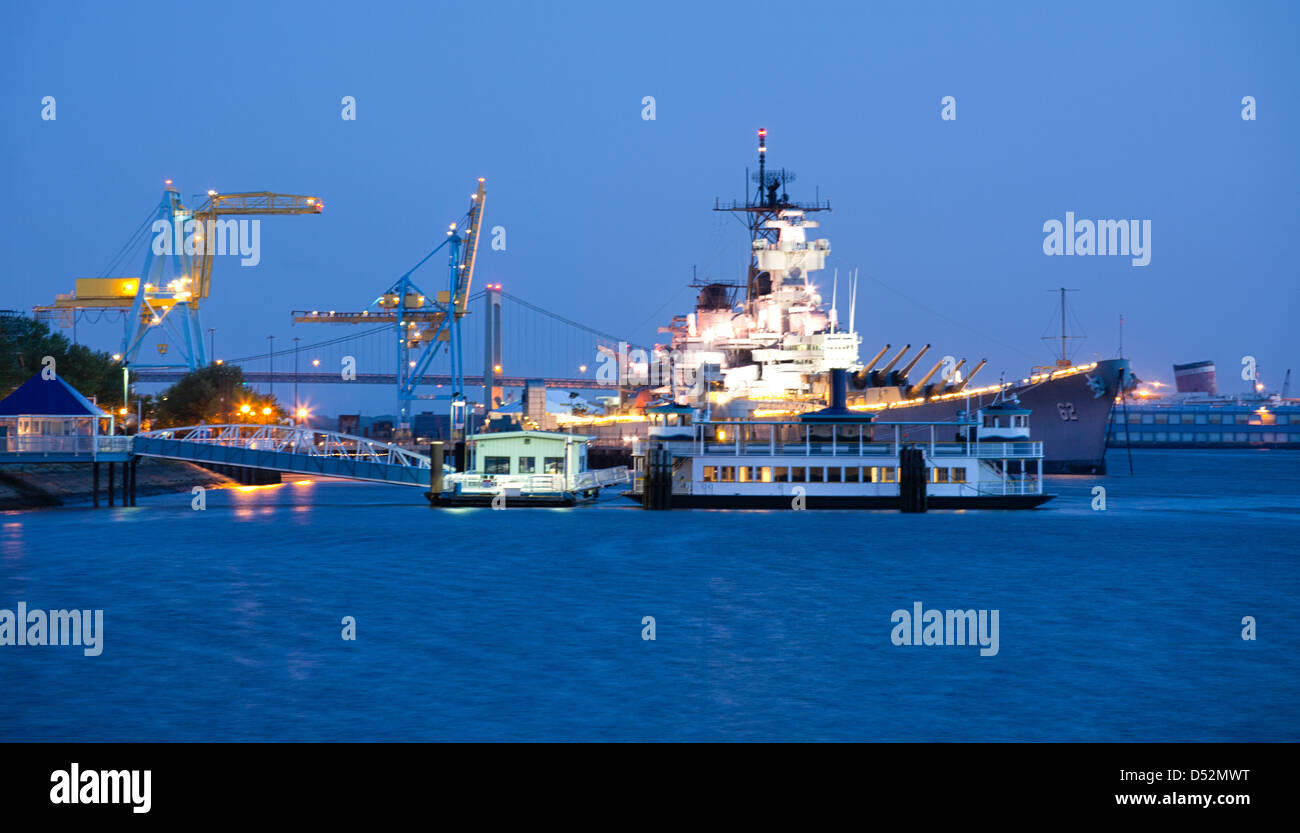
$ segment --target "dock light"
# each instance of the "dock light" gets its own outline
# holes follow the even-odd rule
[[[210,197],[218,195],[216,191],[211,189],[207,192]]]
[[[217,365],[221,365],[225,362],[221,359],[216,359],[215,362]]]
[[[270,415],[271,413],[271,408],[269,407],[263,407],[262,410],[262,414],[265,415]]]
[[[587,372],[587,367],[584,363],[584,365],[580,365],[579,369],[580,373],[584,373]]]
[[[119,412],[123,416],[127,415],[128,411],[126,407],[122,407]]]
[[[494,373],[498,373],[502,372],[502,366],[500,365],[495,365],[494,368]]]
[[[246,403],[240,405],[239,411],[243,414],[247,414],[251,411],[251,407]]]
[[[170,179],[166,179],[164,184],[168,186],[172,185],[174,181]]]
[[[116,353],[112,355],[112,359],[116,362],[121,360],[122,356]]]
[[[313,358],[312,363],[314,367],[319,367],[320,361],[319,359],[314,359]]]
[[[299,419],[305,419],[308,415],[308,410],[301,407],[297,409],[296,414]]]

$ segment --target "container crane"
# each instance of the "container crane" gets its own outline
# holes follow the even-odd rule
[[[398,343],[396,375],[399,432],[411,428],[411,403],[418,399],[436,399],[440,397],[418,394],[417,389],[443,345],[447,345],[451,376],[450,413],[453,439],[464,431],[466,405],[460,320],[467,314],[486,195],[484,178],[480,178],[463,221],[450,223],[444,240],[361,311],[293,311],[293,323],[371,324],[388,323],[394,324]],[[410,276],[445,247],[448,255],[448,288],[431,296],[420,288]],[[414,360],[411,352],[425,348]]]
[[[128,244],[128,249],[147,231],[148,246],[143,269],[139,278],[77,278],[73,293],[59,294],[53,304],[34,308],[39,317],[89,310],[118,310],[124,312],[124,333],[119,357],[124,367],[184,368],[193,371],[208,364],[211,358],[205,354],[199,311],[201,301],[209,296],[215,254],[239,254],[240,230],[233,221],[218,218],[235,215],[319,214],[324,204],[316,197],[260,192],[224,194],[209,190],[205,203],[195,212],[183,206],[178,189],[167,179],[161,200],[149,223]],[[177,360],[164,361],[170,342],[158,342],[159,361],[146,363],[139,354],[147,337],[154,329],[162,329],[179,348]],[[172,279],[165,280],[169,260]]]

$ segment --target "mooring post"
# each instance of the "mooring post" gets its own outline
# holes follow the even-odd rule
[[[129,505],[130,485],[130,460],[123,462],[121,470],[122,504],[124,507]]]
[[[114,485],[115,465],[112,461],[108,463],[107,486],[107,492],[108,506],[113,507],[115,498],[114,493]]]
[[[130,506],[136,506],[137,488],[137,478],[138,458],[133,457],[130,463]]]
[[[430,443],[430,495],[435,498],[441,494],[443,487],[444,443],[440,441]]]
[[[98,508],[100,504],[99,495],[99,463],[95,460],[92,464],[92,497],[93,507]]]

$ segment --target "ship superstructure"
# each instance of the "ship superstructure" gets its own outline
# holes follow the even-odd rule
[[[846,281],[849,314],[843,326],[840,321],[838,276],[832,278],[828,305],[824,271],[832,247],[812,215],[830,211],[830,202],[794,202],[785,190],[795,175],[786,169],[767,169],[766,130],[759,130],[759,169],[751,178],[757,187],[742,201],[716,202],[714,208],[740,217],[749,235],[751,256],[745,282],[700,281],[695,312],[675,317],[662,331],[671,334],[671,343],[660,353],[658,379],[673,381],[657,391],[716,420],[785,419],[823,406],[828,399],[830,370],[848,371],[848,408],[898,420],[959,421],[987,405],[1009,399],[1021,402],[1033,415],[1035,435],[1045,442],[1044,468],[1049,473],[1104,473],[1105,429],[1114,400],[1134,383],[1128,361],[1122,358],[1075,364],[1065,355],[1064,305],[1062,309],[1062,353],[1053,366],[1034,368],[1027,377],[974,387],[970,382],[986,363],[983,359],[963,375],[967,360],[944,355],[931,365],[920,365],[931,345],[925,344],[913,353],[910,343],[897,350],[887,343],[864,364],[858,356],[863,339],[854,326],[857,281]]]

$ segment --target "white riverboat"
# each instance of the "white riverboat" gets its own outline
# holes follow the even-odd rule
[[[463,506],[486,505],[499,507],[534,506],[569,506],[594,501],[602,488],[628,483],[629,473],[625,466],[591,470],[586,462],[590,437],[544,431],[514,431],[472,435],[466,441],[464,471],[445,471],[428,492],[429,501],[436,506]],[[441,459],[435,459],[433,464],[441,466]]]
[[[627,495],[653,508],[763,508],[904,509],[1020,509],[1037,507],[1052,497],[1042,491],[1043,445],[1029,439],[1029,411],[1010,401],[992,404],[954,422],[877,422],[869,412],[850,411],[844,407],[845,371],[832,371],[832,406],[788,422],[691,420],[680,412],[672,425],[652,426],[650,438],[633,444],[633,490]],[[664,407],[664,423],[672,411]]]

